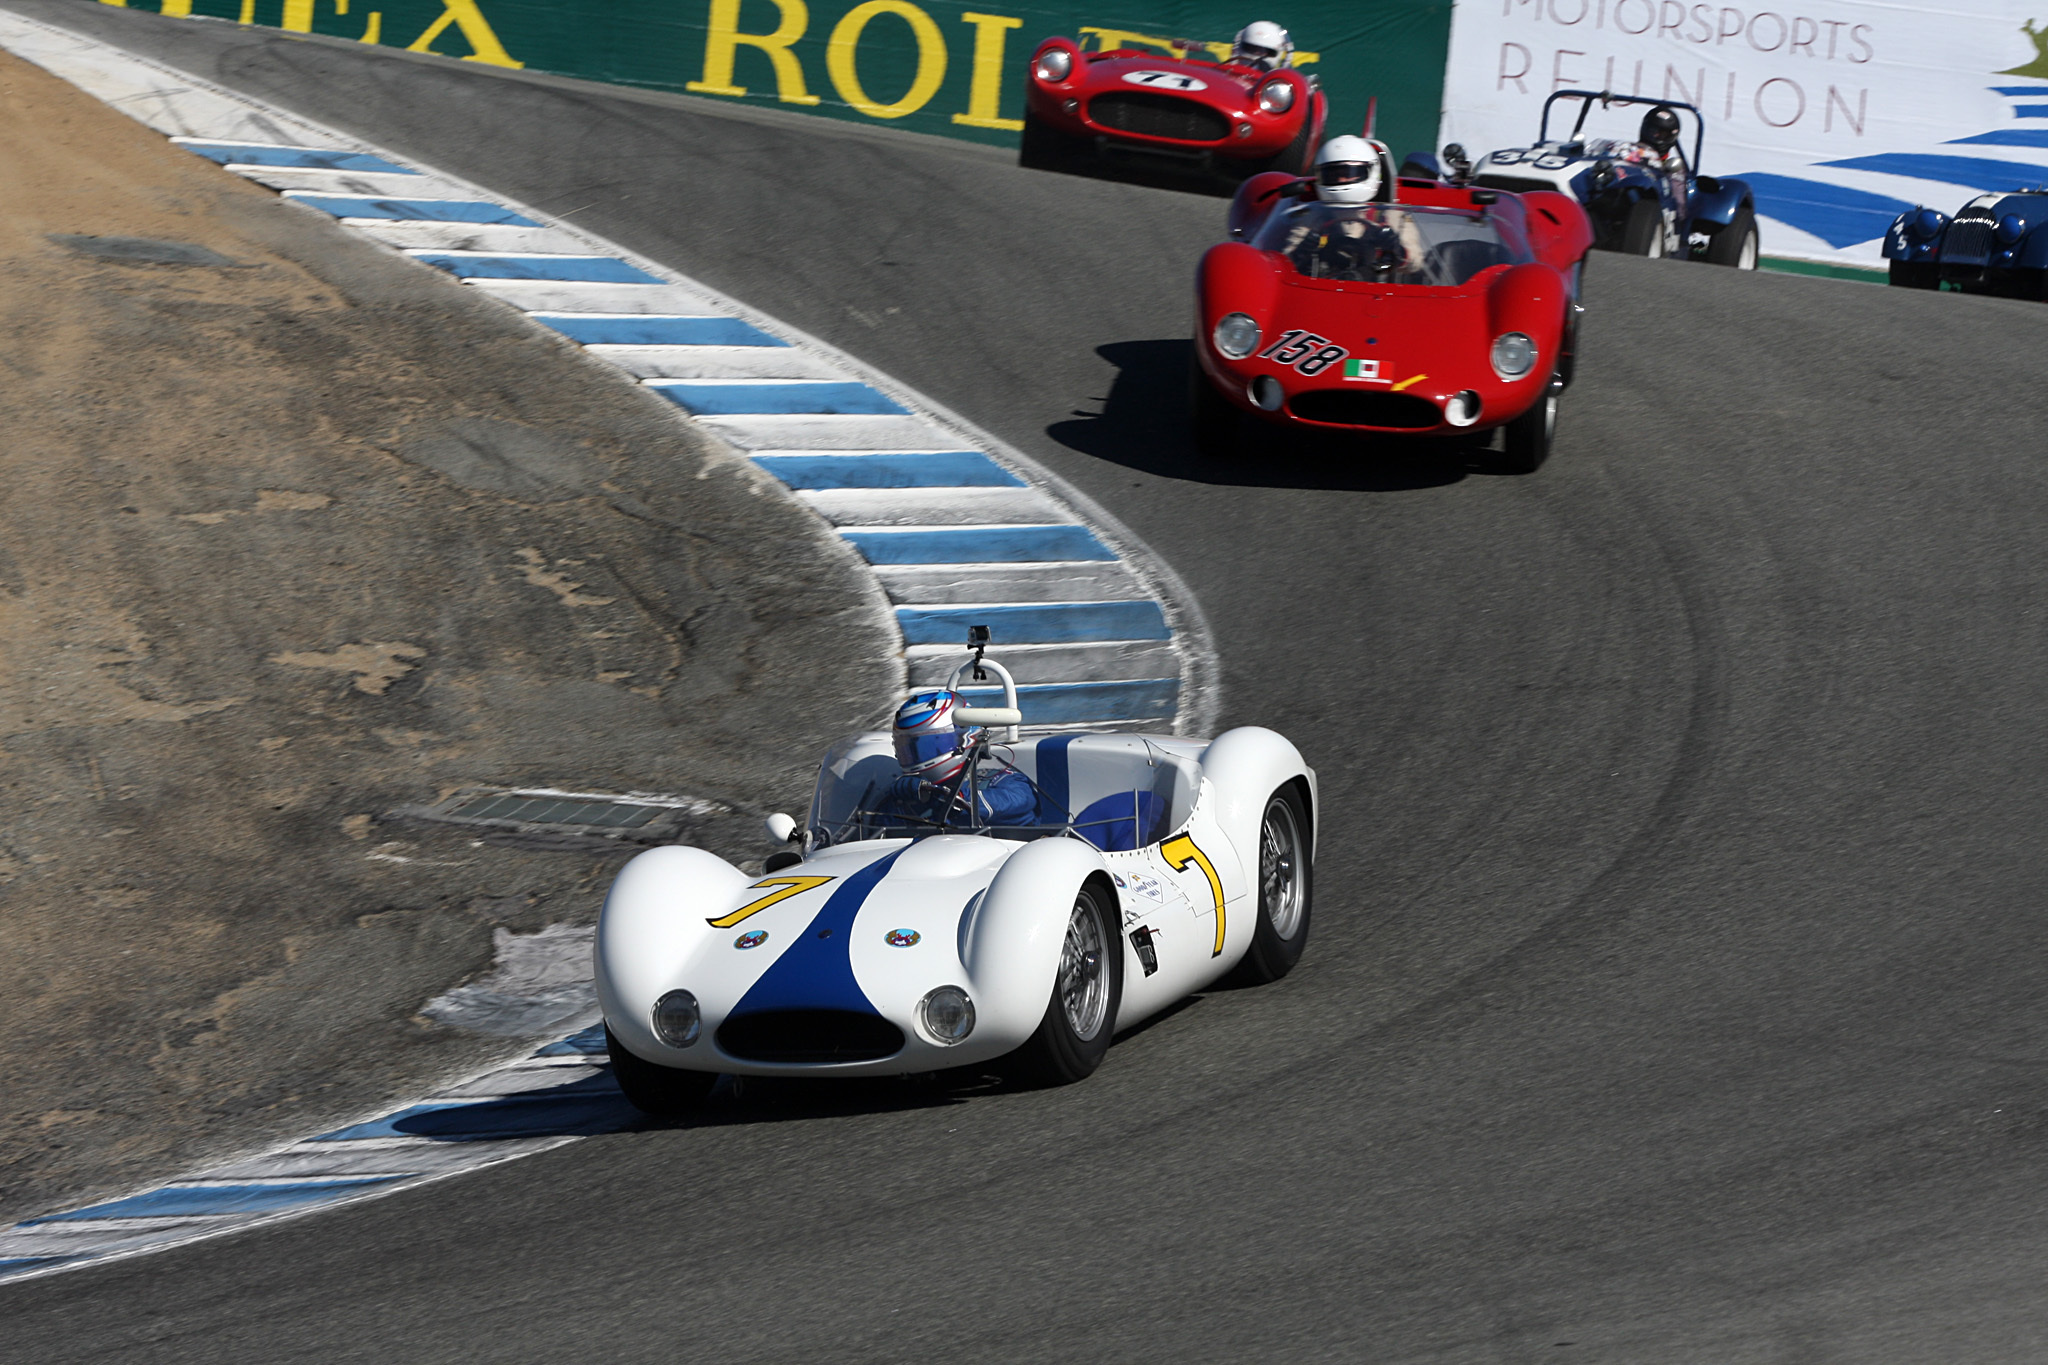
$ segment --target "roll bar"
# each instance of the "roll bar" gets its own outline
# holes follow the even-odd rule
[[[1686,102],[1635,95],[1620,95],[1610,91],[1560,90],[1551,94],[1544,102],[1539,130],[1538,143],[1548,142],[1547,129],[1552,106],[1560,99],[1577,98],[1584,101],[1566,142],[1576,142],[1596,99],[1602,107],[1636,104],[1689,111],[1695,119],[1695,149],[1689,164],[1692,172],[1698,174],[1703,146],[1704,116],[1696,106]]]

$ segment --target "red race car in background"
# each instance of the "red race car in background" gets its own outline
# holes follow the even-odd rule
[[[1560,395],[1572,378],[1584,258],[1594,242],[1591,225],[1577,201],[1556,192],[1512,193],[1394,177],[1384,144],[1346,138],[1372,148],[1379,162],[1368,202],[1324,203],[1315,182],[1277,173],[1257,176],[1240,187],[1229,214],[1230,240],[1209,249],[1198,267],[1193,410],[1195,445],[1207,456],[1234,452],[1241,413],[1281,425],[1356,433],[1471,434],[1505,426],[1505,465],[1530,473],[1548,457]]]
[[[1292,68],[1292,47],[1276,24],[1249,25],[1223,60],[1193,54],[1212,50],[1199,43],[1175,43],[1178,55],[1123,47],[1091,54],[1065,36],[1046,39],[1031,59],[1019,162],[1024,167],[1230,193],[1248,177],[1271,170],[1301,175],[1324,130],[1328,104],[1314,77]],[[1274,49],[1247,44],[1247,36],[1266,38],[1263,29],[1279,37]]]

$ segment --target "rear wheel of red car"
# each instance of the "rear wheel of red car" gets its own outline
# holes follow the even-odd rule
[[[1889,285],[1898,287],[1927,290],[1934,290],[1939,288],[1939,265],[1931,262],[1911,262],[1892,260],[1889,264]]]
[[[1047,1009],[1039,1026],[1025,1045],[1007,1059],[1003,1070],[1026,1085],[1057,1086],[1084,1080],[1099,1066],[1112,1041],[1121,996],[1123,948],[1107,890],[1092,881],[1080,887],[1071,909]]]
[[[1554,439],[1561,386],[1554,377],[1543,397],[1526,412],[1504,426],[1504,453],[1501,465],[1505,472],[1516,474],[1532,474],[1548,459]]]
[[[1084,140],[1069,135],[1040,121],[1027,109],[1024,114],[1019,157],[1019,165],[1025,168],[1055,171],[1066,169],[1080,154],[1085,145]]]
[[[676,1069],[649,1062],[626,1050],[606,1025],[605,1037],[613,1075],[625,1097],[638,1110],[657,1117],[681,1117],[695,1111],[703,1102],[717,1082],[717,1074]]]
[[[1197,454],[1206,459],[1218,460],[1231,458],[1239,452],[1240,413],[1217,390],[1197,360],[1190,358],[1190,417],[1192,444]]]
[[[1660,258],[1665,254],[1662,213],[1657,201],[1642,197],[1633,204],[1623,226],[1620,249],[1623,253],[1651,258]]]
[[[1729,223],[1710,236],[1703,256],[1707,263],[1751,270],[1757,269],[1759,239],[1755,216],[1751,210],[1744,208],[1738,210]]]

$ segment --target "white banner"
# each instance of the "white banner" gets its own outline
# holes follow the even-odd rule
[[[2048,0],[1972,0],[1954,9],[1848,0],[1795,0],[1784,10],[1667,0],[1455,0],[1439,143],[1462,142],[1476,161],[1488,151],[1535,142],[1542,103],[1556,89],[1578,88],[1682,100],[1706,115],[1702,173],[1747,179],[1756,193],[1764,254],[1860,265],[1881,264],[1881,238],[1896,214],[1917,203],[1952,213],[1976,194],[2048,183]],[[1644,105],[1593,111],[1585,135],[1634,138]],[[1560,101],[1552,116],[1552,137],[1568,132],[1580,102]],[[1682,146],[1692,155],[1690,119]]]

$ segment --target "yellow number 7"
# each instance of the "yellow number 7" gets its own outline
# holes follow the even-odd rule
[[[750,916],[779,902],[829,882],[833,877],[805,876],[772,878],[755,883],[751,889],[781,888],[771,894],[754,901],[724,916],[707,920],[712,927],[721,928],[732,927]]]
[[[1206,878],[1213,899],[1216,924],[1212,957],[1220,955],[1223,950],[1226,924],[1223,891],[1219,877],[1210,861],[1188,835],[1180,835],[1161,844],[1160,854],[1169,866],[1176,871],[1185,871],[1191,863],[1198,867]]]

